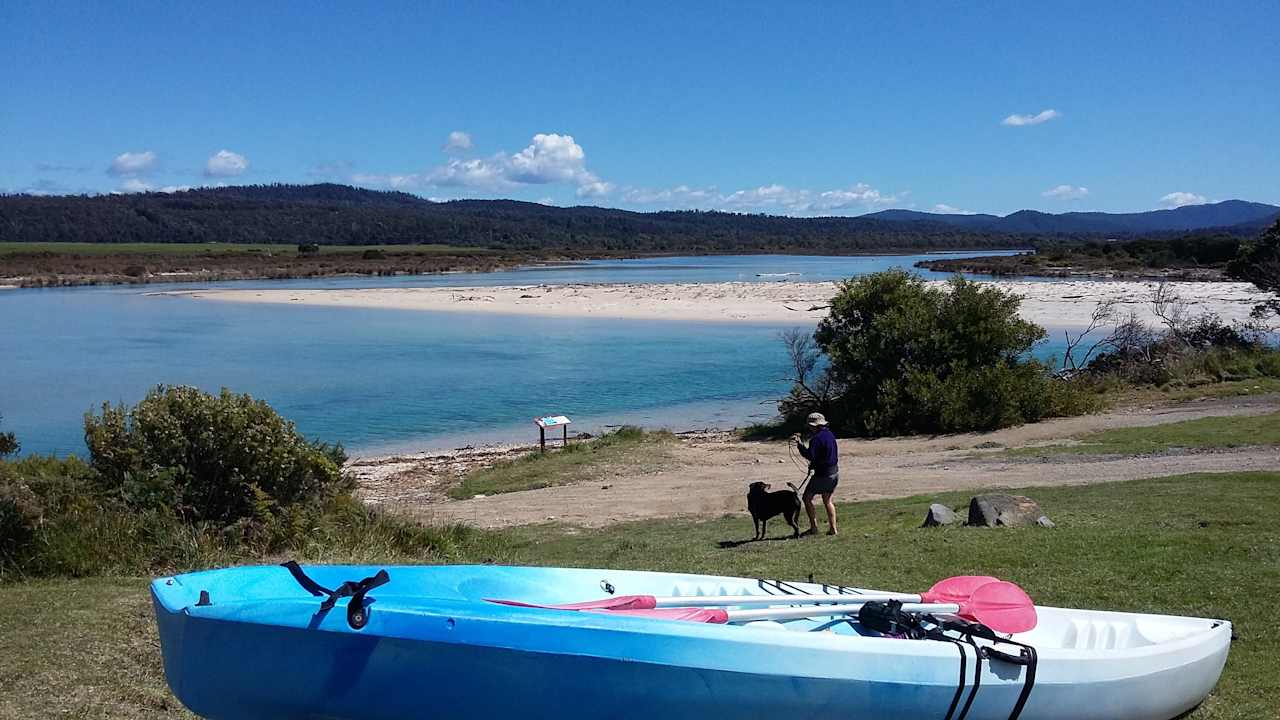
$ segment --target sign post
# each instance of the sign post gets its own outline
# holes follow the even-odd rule
[[[567,416],[561,415],[534,418],[534,422],[538,426],[540,434],[540,446],[541,452],[545,454],[546,448],[546,428],[562,427],[563,446],[567,448],[567,427],[572,422]]]

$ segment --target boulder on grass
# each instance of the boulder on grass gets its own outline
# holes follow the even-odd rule
[[[945,505],[935,503],[930,505],[929,510],[921,527],[933,527],[951,525],[959,522],[959,518],[953,510]]]
[[[1028,497],[1003,494],[985,494],[971,498],[966,525],[981,527],[1012,527],[1035,526],[1053,527],[1052,524],[1035,501]]]

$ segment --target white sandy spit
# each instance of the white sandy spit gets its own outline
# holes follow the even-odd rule
[[[168,291],[151,295],[179,295],[217,301],[452,312],[474,312],[528,316],[765,323],[769,324],[814,323],[826,314],[825,306],[835,291],[835,283],[748,282],[696,284],[589,284],[514,286],[474,288],[279,289]],[[1098,302],[1116,299],[1122,312],[1132,309],[1151,322],[1150,300],[1158,282],[1077,280],[1056,282],[998,281],[991,283],[1023,296],[1022,317],[1049,327],[1086,326]],[[1268,296],[1247,283],[1170,282],[1166,284],[1191,313],[1214,312],[1227,321],[1248,319],[1252,307]]]

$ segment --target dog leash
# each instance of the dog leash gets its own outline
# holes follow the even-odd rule
[[[804,487],[813,475],[812,469],[809,469],[806,473],[805,478],[799,486],[797,490],[797,494],[803,494]]]

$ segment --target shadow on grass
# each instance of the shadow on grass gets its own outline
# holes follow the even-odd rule
[[[803,536],[799,537],[795,537],[791,535],[783,535],[785,536],[768,537],[760,539],[732,540],[723,540],[717,542],[717,547],[723,549],[730,549],[757,542],[773,542],[803,539]]]

